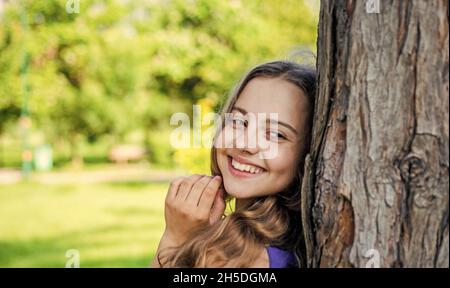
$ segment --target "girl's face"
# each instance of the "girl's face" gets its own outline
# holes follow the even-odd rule
[[[259,77],[251,80],[244,89],[233,107],[231,119],[226,124],[218,136],[216,143],[222,143],[216,149],[217,163],[222,175],[225,191],[238,199],[245,199],[279,193],[289,185],[297,172],[297,165],[302,152],[309,110],[307,98],[297,86],[285,80],[278,78],[267,78]],[[276,113],[277,117],[273,117],[271,113]],[[251,130],[259,132],[253,134]],[[239,142],[242,146],[235,146]],[[271,155],[267,156],[269,150]]]

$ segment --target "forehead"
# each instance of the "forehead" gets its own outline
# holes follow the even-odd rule
[[[251,80],[246,86],[235,103],[235,106],[242,108],[249,112],[258,113],[278,113],[278,121],[285,122],[298,129],[302,127],[302,124],[306,119],[308,111],[308,101],[302,90],[295,85],[287,81],[280,78],[267,78],[259,77]]]

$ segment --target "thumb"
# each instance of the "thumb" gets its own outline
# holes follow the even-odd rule
[[[215,223],[220,220],[224,212],[226,205],[224,198],[224,192],[223,188],[220,188],[216,194],[215,197],[213,205],[211,209],[210,218],[210,223],[211,225]]]

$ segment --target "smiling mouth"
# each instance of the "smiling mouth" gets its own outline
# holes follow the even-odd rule
[[[255,166],[253,165],[241,163],[232,157],[228,155],[228,167],[232,175],[239,177],[247,177],[258,176],[266,172],[266,170],[260,167]]]

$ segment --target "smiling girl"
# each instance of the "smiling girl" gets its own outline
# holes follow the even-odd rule
[[[303,266],[304,253],[300,206],[300,191],[304,160],[309,147],[313,116],[316,75],[313,69],[288,61],[276,61],[256,66],[240,81],[221,112],[223,121],[217,132],[211,154],[212,165],[211,170],[213,176],[197,175],[176,179],[171,183],[165,202],[165,215],[166,227],[151,267],[245,267],[278,268]],[[224,215],[225,206],[233,197],[236,201],[235,210],[228,215]],[[257,133],[248,133],[252,126]],[[267,115],[267,117],[251,117],[255,115]],[[276,152],[268,157],[268,151]]]

